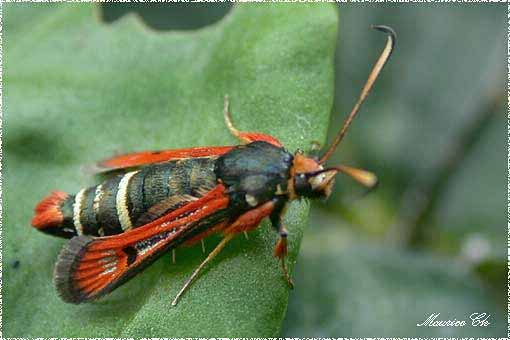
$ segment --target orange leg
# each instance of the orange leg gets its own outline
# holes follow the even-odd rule
[[[274,145],[282,148],[282,144],[275,138],[269,135],[261,133],[255,132],[243,132],[238,130],[233,124],[231,114],[229,108],[229,100],[226,94],[224,101],[224,118],[227,126],[230,132],[244,143],[250,143],[256,141],[263,141]]]
[[[268,202],[245,213],[239,217],[229,226],[223,229],[224,237],[212,252],[207,257],[195,270],[185,283],[173,301],[171,306],[175,306],[180,298],[190,286],[194,280],[205,266],[209,262],[221,252],[221,251],[232,238],[238,233],[256,228],[260,223],[263,218],[269,216],[273,210],[274,206],[274,202]],[[226,225],[223,224],[219,224],[213,228],[216,231]],[[199,241],[195,237],[192,241]],[[200,236],[205,236],[202,233]]]
[[[280,259],[281,263],[282,270],[289,286],[292,290],[294,287],[294,285],[292,280],[288,272],[287,265],[286,267],[285,257],[286,257],[288,253],[287,242],[287,232],[286,230],[283,226],[280,231],[280,238],[275,247],[274,252],[274,256]]]
[[[224,237],[212,252],[207,257],[195,270],[185,283],[173,301],[171,306],[175,306],[180,298],[191,285],[205,265],[217,256],[230,240],[237,234],[255,229],[265,217],[271,216],[276,207],[275,201],[270,201],[263,204],[258,207],[248,211],[237,218],[233,223],[226,227],[224,223],[218,224],[213,228],[214,232],[218,231],[223,228]],[[288,274],[284,259],[287,253],[286,232],[285,228],[280,226],[279,229],[280,235],[280,239],[275,248],[275,255],[281,259],[282,263],[282,268],[287,281],[292,289],[293,285],[292,282]],[[195,242],[200,239],[198,236],[205,237],[206,233],[198,235],[190,241]]]
[[[282,270],[290,288],[294,287],[292,280],[289,276],[285,261],[285,257],[288,255],[287,244],[287,231],[281,223],[281,211],[283,211],[284,205],[281,205],[272,201],[270,201],[254,209],[249,211],[242,215],[230,226],[224,230],[225,235],[236,233],[245,232],[256,228],[265,217],[271,216],[271,221],[278,229],[280,238],[274,249],[274,256],[279,258],[281,262]],[[276,211],[276,215],[272,213]]]
[[[240,216],[229,226],[224,230],[224,235],[231,234],[236,234],[242,232],[249,231],[254,229],[261,223],[262,219],[270,215],[273,211],[274,207],[274,201],[270,201],[263,204],[256,208],[252,209]]]
[[[172,306],[176,306],[180,298],[189,287],[193,281],[204,267],[209,262],[220,253],[225,246],[234,236],[234,234],[230,234],[225,236],[212,252],[208,256],[195,270],[185,283],[172,302]]]

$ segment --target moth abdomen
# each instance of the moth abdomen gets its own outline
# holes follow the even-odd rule
[[[75,195],[70,195],[60,191],[55,191],[41,201],[35,210],[35,215],[32,221],[32,225],[39,230],[60,237],[71,238],[78,235],[103,236],[116,235],[148,223],[164,214],[200,197],[216,184],[216,177],[214,173],[214,159],[202,158],[176,161],[152,165],[111,178],[96,186],[82,189]]]
[[[68,238],[70,238],[76,235],[76,231],[73,224],[73,209],[72,209],[74,198],[73,196],[61,191],[54,191],[42,200],[35,208],[35,215],[31,221],[32,226],[41,231],[57,236]]]

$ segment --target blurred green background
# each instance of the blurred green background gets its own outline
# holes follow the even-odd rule
[[[371,24],[385,24],[394,28],[398,36],[395,52],[337,155],[337,161],[367,168],[378,174],[380,181],[379,189],[362,198],[362,193],[347,179],[338,179],[335,193],[327,203],[313,205],[310,226],[305,235],[297,267],[297,290],[291,294],[284,334],[294,336],[504,336],[506,328],[506,300],[505,159],[505,60],[506,36],[505,7],[490,5],[354,5],[338,5],[340,21],[336,63],[336,106],[330,130],[331,137],[351,107],[381,46],[380,37],[366,28]],[[424,320],[432,313],[441,313],[439,319],[466,319],[472,312],[491,313],[492,324],[485,329],[466,327],[462,329],[416,327],[416,321]]]
[[[330,129],[331,140],[354,103],[375,59],[384,45],[384,36],[369,29],[370,24],[385,24],[394,28],[398,36],[395,52],[331,163],[341,163],[371,170],[379,176],[380,184],[376,191],[367,194],[347,178],[338,178],[335,190],[328,202],[315,202],[293,275],[297,287],[290,294],[289,305],[282,336],[316,337],[425,336],[429,337],[464,336],[505,337],[507,303],[506,294],[505,166],[504,162],[506,121],[504,113],[505,93],[506,7],[490,4],[414,4],[410,5],[340,4],[338,8],[339,24],[335,73],[335,101]],[[136,12],[145,24],[157,30],[185,30],[198,29],[220,20],[230,10],[231,4],[102,4],[99,15],[105,22],[113,22],[129,13]],[[461,328],[415,326],[433,313],[440,313],[440,320],[468,320],[468,325]],[[486,327],[472,327],[468,317],[473,313],[488,313],[490,324]]]
[[[505,101],[505,8],[500,6],[405,5],[339,5],[340,23],[336,69],[336,108],[330,132],[333,134],[350,108],[373,62],[380,37],[365,27],[370,24],[388,24],[398,33],[396,52],[337,155],[337,160],[369,169],[379,174],[380,185],[377,191],[361,199],[347,178],[338,181],[336,194],[324,205],[314,204],[309,229],[303,243],[296,280],[303,283],[291,297],[285,332],[290,335],[357,336],[504,336],[506,327],[506,297],[505,167],[504,163],[506,122],[504,113]],[[415,323],[433,313],[441,313],[440,319],[467,318],[472,312],[491,313],[492,323],[487,329],[417,328]],[[308,308],[313,300],[323,304]],[[338,291],[338,297],[332,298],[329,292]]]
[[[505,7],[491,4],[414,4],[410,5],[338,4],[339,32],[336,59],[335,105],[330,128],[330,140],[336,132],[355,101],[373,63],[383,45],[381,35],[370,30],[370,24],[385,24],[394,28],[398,36],[395,52],[332,162],[339,162],[368,169],[379,175],[380,184],[376,191],[367,195],[347,178],[338,178],[334,193],[328,202],[314,204],[295,270],[296,288],[291,294],[283,336],[506,336],[506,299],[505,160],[505,60],[506,34]],[[129,12],[137,12],[147,25],[159,30],[199,28],[217,20],[229,10],[229,5],[194,5],[122,6],[105,4],[102,8],[102,17],[109,23]],[[423,321],[432,313],[440,313],[440,320],[468,320],[468,326],[461,328],[435,327],[416,327],[416,323]],[[490,313],[490,325],[485,328],[471,326],[469,316],[473,313]]]

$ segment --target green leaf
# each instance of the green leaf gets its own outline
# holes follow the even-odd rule
[[[199,246],[177,251],[177,265],[167,255],[109,296],[96,302],[78,306],[65,304],[58,298],[52,282],[53,267],[59,251],[66,241],[47,236],[30,227],[33,207],[49,191],[57,188],[72,193],[99,180],[81,172],[81,167],[118,152],[206,145],[225,145],[238,143],[227,131],[222,119],[223,94],[230,94],[234,119],[240,129],[269,133],[279,138],[291,152],[298,147],[308,149],[314,140],[324,142],[333,93],[333,59],[337,22],[335,8],[329,5],[238,5],[217,24],[195,31],[161,33],[147,28],[134,16],[127,16],[111,25],[102,24],[93,14],[95,10],[91,4],[63,4],[56,6],[29,4],[5,4],[4,50],[5,107],[4,240],[3,330],[6,337],[89,337],[278,336],[286,309],[289,291],[271,251],[277,238],[267,222],[251,234],[249,241],[237,236],[198,279],[176,308],[170,308],[171,301],[185,280],[204,257]],[[305,202],[290,205],[285,221],[290,232],[290,262],[295,260],[309,208]],[[219,239],[205,240],[209,252]]]

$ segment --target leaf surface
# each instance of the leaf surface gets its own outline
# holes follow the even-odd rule
[[[333,59],[337,22],[335,8],[329,5],[238,5],[218,23],[195,31],[156,32],[143,25],[136,16],[127,16],[109,25],[100,22],[91,4],[62,4],[54,6],[31,4],[5,4],[4,49],[4,71],[4,205],[3,236],[4,256],[3,307],[4,335],[8,337],[231,337],[278,336],[286,309],[288,289],[271,251],[278,237],[266,222],[248,238],[237,237],[199,278],[175,309],[170,307],[171,301],[185,280],[204,257],[199,246],[177,251],[177,265],[167,255],[109,296],[96,302],[78,306],[65,304],[58,298],[52,282],[52,272],[57,255],[66,241],[43,235],[29,226],[33,208],[50,190],[59,189],[73,194],[83,187],[95,184],[99,179],[83,173],[81,167],[119,152],[207,145],[230,145],[238,143],[228,132],[222,120],[223,95],[230,94],[234,119],[240,129],[265,132],[278,137],[291,152],[299,147],[308,150],[312,141],[324,142],[333,96]],[[291,204],[285,218],[290,234],[290,262],[295,260],[310,205],[304,202]],[[219,238],[206,239],[207,251],[212,250]]]

